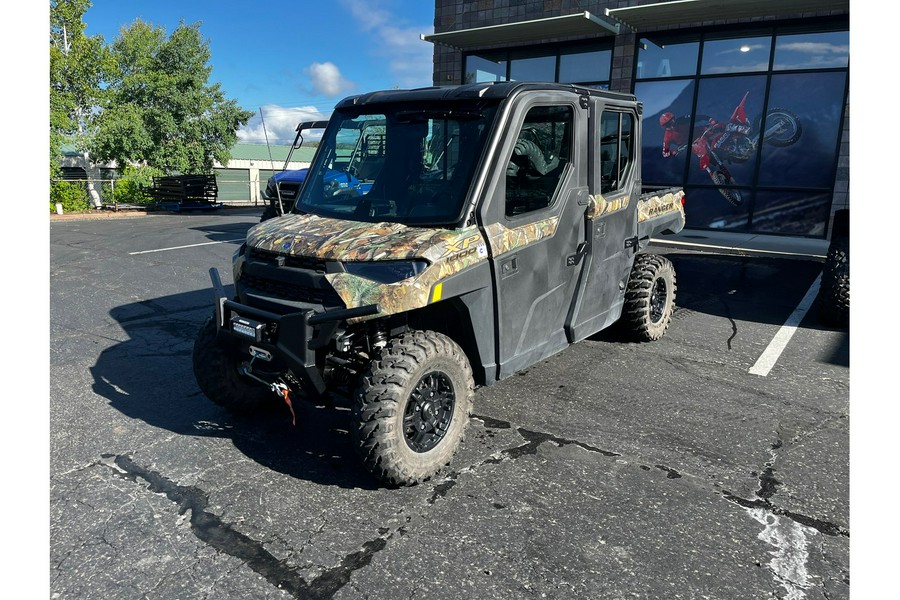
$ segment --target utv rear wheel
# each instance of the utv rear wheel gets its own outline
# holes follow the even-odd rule
[[[635,341],[652,341],[660,339],[668,328],[675,306],[676,285],[674,268],[671,262],[664,257],[652,254],[641,254],[636,257],[626,289],[623,312],[621,320],[628,336]]]
[[[431,478],[450,462],[462,441],[472,407],[474,386],[471,368],[465,355],[458,345],[445,335],[430,331],[411,331],[393,339],[371,363],[354,398],[351,431],[355,446],[365,465],[377,478],[394,485],[412,485]]]
[[[213,402],[235,413],[248,413],[273,404],[277,397],[265,386],[241,374],[239,370],[243,361],[230,353],[217,342],[217,330],[214,318],[210,318],[198,332],[193,351],[193,368],[196,380],[203,393]]]

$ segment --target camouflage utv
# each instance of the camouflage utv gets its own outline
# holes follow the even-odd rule
[[[216,311],[197,336],[193,360],[197,381],[209,399],[233,411],[253,411],[268,403],[327,397],[351,398],[351,438],[366,468],[386,483],[406,485],[429,479],[452,460],[468,424],[476,385],[490,385],[619,321],[635,340],[658,340],[669,326],[676,292],[674,267],[664,257],[642,253],[652,236],[684,227],[683,193],[679,188],[640,194],[641,106],[633,96],[565,85],[512,82],[372,93],[348,98],[337,104],[291,213],[255,225],[233,259],[234,297],[227,296],[217,271],[211,268]],[[383,123],[383,149],[377,163],[354,166],[365,171],[372,186],[336,188],[327,182],[346,152],[340,143],[367,121]]]

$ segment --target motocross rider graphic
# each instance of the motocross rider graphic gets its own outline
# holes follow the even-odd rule
[[[737,184],[725,164],[746,162],[755,156],[760,143],[764,141],[775,147],[786,147],[795,143],[801,135],[802,129],[798,116],[785,108],[770,108],[765,115],[765,130],[759,130],[764,118],[760,115],[752,122],[747,118],[745,106],[750,91],[743,96],[726,124],[706,115],[696,115],[691,133],[691,114],[676,118],[671,112],[665,112],[659,117],[659,122],[664,131],[662,153],[665,158],[673,157],[690,145],[692,153],[697,157],[699,168],[707,173],[724,198],[735,206],[740,206],[744,200],[741,190],[736,188]]]
[[[691,116],[687,115],[676,118],[672,112],[664,112],[659,119],[660,126],[664,129],[663,146],[662,151],[663,157],[668,158],[677,155],[680,151],[686,147],[689,137]]]

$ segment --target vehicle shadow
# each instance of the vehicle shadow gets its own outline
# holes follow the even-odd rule
[[[94,380],[93,391],[108,400],[110,405],[129,417],[179,435],[225,438],[250,459],[280,473],[321,484],[349,488],[376,489],[382,486],[362,466],[351,445],[348,432],[349,414],[345,399],[338,398],[336,408],[312,405],[301,400],[293,403],[297,425],[292,426],[290,408],[274,394],[271,408],[250,416],[233,415],[209,401],[197,386],[191,367],[194,336],[212,312],[212,292],[200,290],[115,307],[110,313],[130,338],[103,351],[90,371]]]
[[[781,327],[799,305],[822,270],[823,261],[813,259],[781,258],[763,256],[737,256],[652,248],[654,252],[665,255],[675,267],[677,285],[675,321],[688,318],[692,313],[701,313],[738,322],[742,321],[766,324]],[[838,365],[849,366],[849,330],[831,327],[818,319],[820,301],[817,296],[799,327],[813,330],[841,332],[839,340],[831,350],[829,362]],[[607,341],[623,341],[623,334],[614,326],[591,339]]]

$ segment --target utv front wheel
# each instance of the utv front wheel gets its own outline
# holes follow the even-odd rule
[[[445,335],[430,331],[411,331],[393,339],[371,363],[354,398],[351,431],[355,446],[365,465],[377,478],[394,485],[412,485],[431,478],[450,462],[462,441],[472,407],[474,386],[471,368],[465,355],[458,345]]]
[[[629,337],[637,341],[652,341],[660,339],[667,330],[674,310],[676,287],[674,267],[670,261],[664,257],[653,254],[641,254],[636,257],[629,279],[626,290],[622,318],[622,322]]]
[[[272,391],[260,383],[248,378],[240,373],[242,362],[240,358],[233,355],[217,342],[217,330],[214,318],[210,318],[198,332],[193,351],[193,368],[196,380],[203,393],[213,402],[233,412],[240,413],[248,413],[272,404],[277,398]]]

